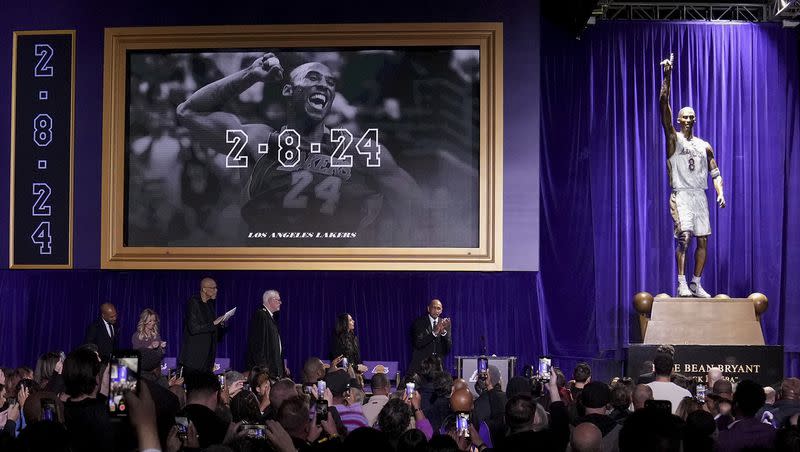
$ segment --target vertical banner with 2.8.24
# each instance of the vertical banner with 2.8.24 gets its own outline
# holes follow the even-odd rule
[[[73,212],[72,199],[75,62],[74,42],[75,30],[27,31],[14,33],[14,45],[12,85],[10,254],[10,268],[72,268],[72,232]]]

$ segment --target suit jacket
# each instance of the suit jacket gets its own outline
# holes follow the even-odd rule
[[[255,311],[251,319],[248,340],[247,354],[246,359],[247,369],[249,370],[256,366],[266,367],[272,377],[280,378],[284,376],[284,371],[283,354],[281,349],[280,334],[277,322],[270,314],[264,306]]]
[[[220,325],[214,325],[213,322],[216,318],[216,300],[209,300],[204,304],[198,294],[188,300],[184,315],[184,324],[182,345],[179,356],[179,364],[190,370],[211,370],[216,356],[216,344],[222,337],[225,329]]]
[[[411,362],[409,365],[409,371],[417,372],[423,360],[435,353],[442,357],[446,356],[449,353],[452,346],[452,336],[449,326],[446,334],[442,336],[434,336],[428,313],[414,321],[411,332],[413,353]]]
[[[104,320],[102,318],[98,318],[86,328],[84,343],[90,343],[95,344],[98,348],[98,352],[103,359],[109,359],[113,352],[119,349],[119,336],[118,325],[114,325],[114,338],[110,337],[106,328]]]

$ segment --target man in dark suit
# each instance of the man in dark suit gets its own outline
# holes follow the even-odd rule
[[[107,301],[100,306],[101,317],[90,324],[86,330],[84,343],[91,343],[97,346],[99,355],[105,360],[109,359],[113,352],[119,348],[119,337],[116,324],[118,316],[115,306]]]
[[[429,304],[427,310],[427,314],[416,319],[412,326],[412,346],[413,350],[411,364],[410,362],[408,371],[413,372],[418,371],[423,360],[428,357],[435,354],[443,357],[449,353],[452,345],[451,324],[449,318],[440,318],[443,308],[441,301],[437,299],[433,299]]]
[[[267,368],[271,378],[281,378],[288,375],[289,371],[284,365],[284,356],[278,324],[275,315],[280,309],[282,302],[279,293],[275,290],[267,290],[262,297],[262,304],[252,317],[250,325],[246,363],[248,369],[258,366]]]
[[[216,343],[220,340],[225,331],[224,316],[217,317],[215,308],[216,304],[217,286],[216,282],[210,278],[204,278],[201,282],[201,293],[193,296],[188,301],[185,309],[184,318],[183,340],[179,356],[178,364],[187,370],[204,371],[212,370],[216,354]]]

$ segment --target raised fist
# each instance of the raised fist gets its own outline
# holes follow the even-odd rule
[[[269,82],[275,82],[283,80],[284,71],[279,59],[272,53],[267,53],[255,60],[251,66],[251,71],[257,76],[260,81]]]
[[[664,73],[665,75],[670,74],[674,64],[674,54],[670,52],[670,57],[660,62],[660,64],[663,68]]]

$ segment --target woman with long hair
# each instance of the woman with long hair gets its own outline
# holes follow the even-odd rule
[[[61,374],[65,357],[64,352],[46,352],[39,357],[34,372],[34,381],[42,388],[46,387],[55,374]]]
[[[337,316],[335,330],[331,342],[330,360],[335,360],[339,357],[345,357],[348,361],[348,366],[352,366],[355,368],[362,363],[361,359],[358,339],[354,332],[354,327],[355,323],[351,315],[347,313],[342,313]]]
[[[133,335],[132,340],[132,348],[142,350],[155,349],[163,351],[167,343],[161,340],[159,329],[159,318],[154,310],[147,308],[142,311],[137,326],[136,331]]]

